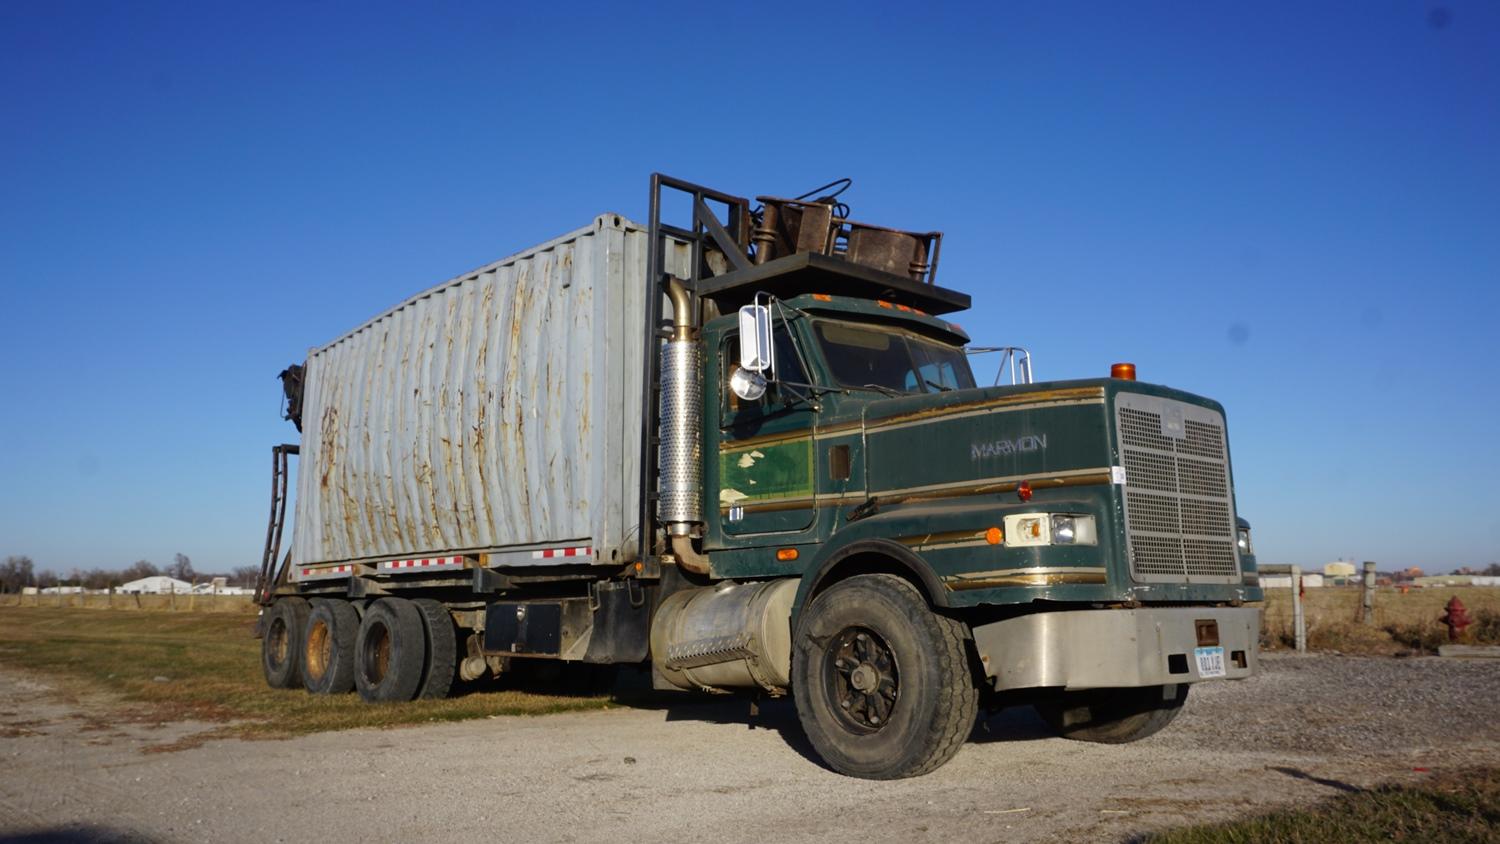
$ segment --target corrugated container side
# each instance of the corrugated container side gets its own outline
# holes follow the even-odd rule
[[[293,550],[297,565],[499,550],[587,542],[603,562],[635,535],[638,505],[640,421],[647,233],[619,215],[605,214],[592,225],[436,286],[308,355]],[[685,264],[686,252],[678,247],[669,263]]]

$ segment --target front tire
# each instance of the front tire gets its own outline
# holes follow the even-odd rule
[[[799,718],[812,745],[829,766],[842,774],[872,779],[894,779],[925,774],[945,763],[958,751],[976,723],[978,698],[961,623],[934,613],[918,591],[909,582],[888,574],[869,574],[843,580],[817,596],[803,613],[793,650],[793,689]]]
[[[1112,744],[1127,743],[1143,739],[1160,731],[1173,721],[1181,711],[1190,687],[1186,683],[1135,688],[1097,689],[1062,693],[1057,697],[1035,703],[1034,708],[1053,730],[1063,737],[1075,740]]]
[[[307,600],[297,597],[284,597],[275,601],[267,611],[266,627],[262,640],[262,662],[264,675],[269,686],[281,689],[297,688],[303,686],[303,664],[304,634],[310,610]]]

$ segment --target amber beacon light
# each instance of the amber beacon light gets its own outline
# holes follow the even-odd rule
[[[1136,380],[1136,366],[1132,363],[1116,363],[1111,366],[1111,378],[1132,381]]]

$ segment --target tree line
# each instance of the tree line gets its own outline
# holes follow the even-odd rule
[[[33,560],[27,556],[8,556],[0,566],[0,593],[20,592],[25,587],[49,588],[55,586],[77,586],[92,590],[108,589],[147,577],[165,575],[190,583],[209,581],[216,577],[225,577],[229,586],[254,587],[259,574],[259,566],[240,566],[227,573],[201,573],[194,570],[189,556],[177,552],[172,563],[160,568],[149,560],[139,560],[122,570],[97,568],[86,569],[73,568],[64,575],[49,569],[38,570]]]

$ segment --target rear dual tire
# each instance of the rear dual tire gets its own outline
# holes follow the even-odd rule
[[[447,697],[451,690],[457,667],[457,639],[453,619],[447,609],[439,602],[431,599],[417,599],[411,602],[420,615],[424,634],[424,660],[422,678],[415,695],[416,699],[439,699]]]
[[[266,610],[265,627],[262,637],[262,668],[267,683],[271,688],[287,689],[303,686],[303,675],[305,632],[310,612],[309,602],[301,598],[287,597],[276,601]]]
[[[385,598],[368,606],[359,625],[353,654],[354,686],[367,702],[389,702],[445,698],[450,694],[456,669],[457,639],[452,616],[440,602],[430,599]]]
[[[355,687],[366,702],[395,702],[412,700],[423,680],[424,653],[426,646],[422,615],[411,601],[387,598],[376,602],[367,609],[359,626],[355,651]]]
[[[339,600],[313,599],[306,627],[303,671],[305,688],[313,694],[345,694],[354,688],[355,654],[356,642],[360,621],[356,608],[349,601]]]
[[[262,644],[262,668],[269,686],[284,689],[302,687],[313,694],[342,694],[354,689],[369,703],[446,698],[451,692],[456,672],[458,640],[452,616],[440,602],[430,599],[386,598],[367,605],[339,599],[284,597],[267,609]]]

